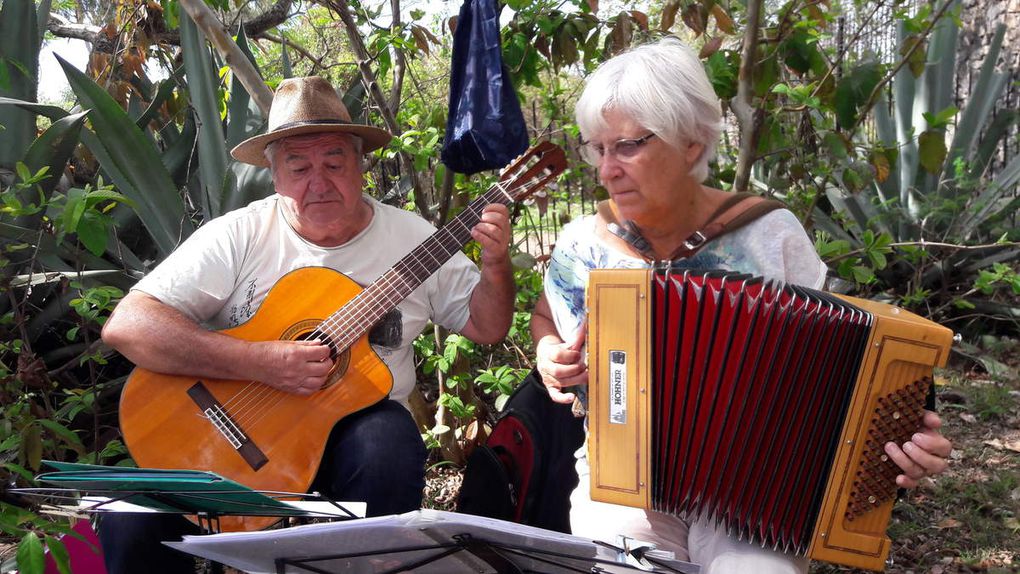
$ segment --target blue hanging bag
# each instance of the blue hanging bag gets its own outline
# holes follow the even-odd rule
[[[498,3],[494,0],[466,0],[462,6],[454,36],[452,56],[449,113],[441,156],[443,163],[455,172],[471,174],[486,170],[500,169],[527,149],[529,140],[523,115],[507,69],[503,65],[500,39]]]

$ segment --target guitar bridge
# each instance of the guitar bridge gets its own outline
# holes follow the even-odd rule
[[[202,382],[198,381],[195,385],[188,389],[187,393],[224,439],[226,439],[251,468],[257,471],[268,462],[268,458],[232,418],[227,411]]]

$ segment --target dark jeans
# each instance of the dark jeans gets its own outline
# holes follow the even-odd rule
[[[376,405],[345,417],[334,428],[328,440],[320,469],[310,488],[336,500],[367,502],[367,516],[398,514],[420,508],[424,483],[425,449],[418,430],[409,412],[396,401],[384,400]],[[99,528],[99,535],[109,574],[191,574],[195,571],[193,557],[162,545],[162,541],[178,541],[185,534],[199,534],[198,528],[182,517],[174,515],[109,514],[102,517]]]

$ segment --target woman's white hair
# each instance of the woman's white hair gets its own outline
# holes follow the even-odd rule
[[[657,42],[645,44],[618,55],[601,64],[587,79],[585,87],[575,108],[575,117],[583,138],[589,140],[596,137],[608,127],[603,113],[613,110],[625,115],[678,149],[686,142],[700,143],[705,148],[689,173],[700,183],[708,176],[708,162],[713,158],[722,127],[721,106],[701,63],[694,51],[674,37],[667,37]]]

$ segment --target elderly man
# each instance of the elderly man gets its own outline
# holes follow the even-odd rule
[[[390,133],[353,122],[334,89],[320,77],[284,80],[275,95],[267,133],[242,142],[231,153],[237,160],[271,168],[276,194],[206,223],[124,297],[104,327],[103,339],[136,364],[155,372],[214,378],[258,381],[286,392],[309,395],[323,386],[333,365],[330,347],[317,340],[248,342],[214,331],[238,325],[252,317],[276,280],[296,269],[315,266],[335,269],[361,285],[368,285],[435,230],[431,225],[411,213],[382,204],[363,194],[362,155],[387,144]],[[364,500],[370,516],[410,511],[420,507],[426,452],[417,428],[405,406],[414,385],[412,341],[430,320],[480,343],[493,343],[503,338],[510,324],[514,292],[508,253],[510,228],[506,206],[490,205],[470,234],[482,246],[482,271],[459,252],[379,322],[368,339],[394,377],[390,398],[340,419],[329,438],[314,488],[338,500]],[[187,532],[190,524],[180,518],[134,517],[105,517],[100,532],[109,572],[193,572],[191,559],[159,544]]]

